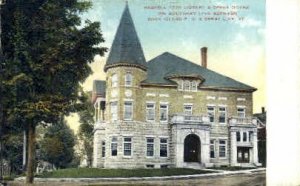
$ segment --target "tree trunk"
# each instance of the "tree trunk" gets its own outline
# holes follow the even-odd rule
[[[32,184],[34,179],[34,175],[35,159],[36,151],[35,147],[36,143],[35,129],[35,125],[32,123],[31,122],[28,126],[28,149],[27,154],[28,152],[27,161],[27,166],[26,183],[28,184]]]

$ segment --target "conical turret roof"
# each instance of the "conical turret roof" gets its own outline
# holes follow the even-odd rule
[[[129,9],[128,4],[126,4],[125,8],[122,15],[111,49],[105,66],[104,68],[105,72],[109,68],[117,66],[135,66],[143,69],[146,70],[147,66],[143,51],[137,34],[135,28]]]

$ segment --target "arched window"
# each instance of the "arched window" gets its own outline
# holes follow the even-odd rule
[[[117,87],[118,85],[118,78],[117,74],[113,74],[112,77],[112,87]]]
[[[131,73],[127,72],[125,76],[125,86],[132,86],[132,81],[133,77]]]

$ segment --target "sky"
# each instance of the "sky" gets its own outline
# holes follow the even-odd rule
[[[160,0],[128,0],[128,5],[147,61],[167,51],[190,61],[200,64],[200,47],[208,47],[208,68],[259,89],[253,95],[254,113],[260,112],[262,107],[266,105],[265,60],[265,0]],[[83,20],[99,21],[105,42],[99,45],[110,48],[126,3],[126,0],[92,0],[93,4],[92,8],[81,15]],[[85,82],[83,85],[86,92],[92,90],[92,81],[96,79],[105,80],[105,74],[103,70],[108,54],[103,57],[95,56],[94,61],[91,65],[93,73]],[[68,122],[75,131],[78,129],[78,116],[74,114],[68,118]],[[214,15],[216,12],[223,15]],[[218,20],[210,20],[213,18]]]

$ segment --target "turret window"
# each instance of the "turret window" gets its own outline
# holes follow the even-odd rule
[[[111,77],[111,86],[113,87],[117,87],[118,85],[118,75],[117,74],[113,74]]]
[[[118,85],[118,78],[117,74],[113,74],[112,77],[112,87],[117,87]]]
[[[197,82],[196,81],[192,81],[191,84],[191,91],[196,91],[197,89]]]
[[[190,89],[190,81],[186,80],[185,79],[183,88],[185,91],[189,91]]]
[[[117,112],[118,108],[117,110],[117,103],[119,102],[114,101],[116,102],[111,102],[110,106],[112,107],[110,108],[111,114],[111,119],[112,121],[116,121],[118,117]]]
[[[127,72],[125,76],[125,86],[132,86],[132,81],[133,77],[131,73]]]
[[[124,104],[124,120],[132,120],[133,112],[133,105],[132,101],[125,101]]]

